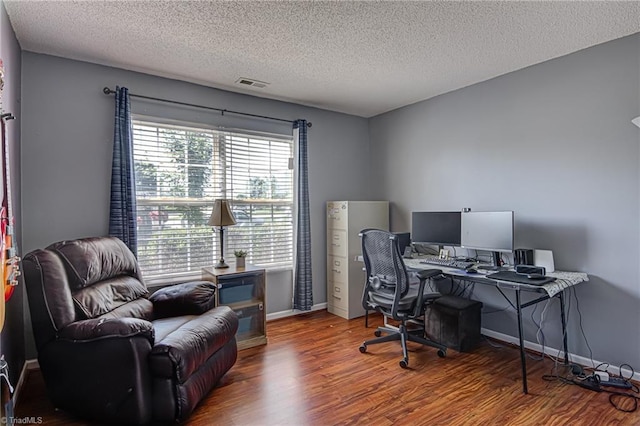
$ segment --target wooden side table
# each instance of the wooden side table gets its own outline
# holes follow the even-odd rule
[[[238,267],[232,263],[229,268],[219,269],[208,267],[202,269],[202,279],[213,283],[217,286],[216,297],[216,305],[221,306],[225,305],[230,307],[239,315],[239,327],[236,336],[239,350],[248,348],[267,343],[266,322],[266,305],[265,270],[248,264],[244,268]]]

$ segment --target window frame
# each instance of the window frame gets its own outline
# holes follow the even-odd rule
[[[291,255],[287,262],[270,265],[258,265],[269,272],[292,271],[294,267],[295,257],[296,220],[297,176],[296,158],[297,154],[294,133],[288,134],[271,133],[245,129],[211,125],[211,124],[172,119],[133,113],[132,118],[132,132],[134,125],[140,124],[155,127],[173,127],[197,131],[238,135],[242,137],[251,137],[290,142],[289,159],[290,180],[291,195],[285,200],[270,199],[273,201],[246,201],[229,198],[232,206],[244,204],[254,206],[263,203],[273,206],[277,204],[288,206],[290,210],[290,222],[291,232],[289,236],[291,243],[290,249]],[[192,279],[199,279],[201,275],[201,267],[197,266],[192,270],[173,273],[165,272],[147,277],[145,275],[145,281],[150,287],[179,282]],[[212,199],[206,198],[190,200],[187,195],[177,202],[184,205],[212,207],[215,198],[226,198],[229,188],[225,186],[221,190],[221,194]],[[168,205],[176,205],[176,198],[150,197],[143,198],[136,195],[137,206],[144,204],[156,206],[164,201]],[[214,246],[211,265],[205,266],[213,266],[219,251],[219,229],[211,227],[211,233]],[[229,247],[229,227],[225,232],[225,259],[233,258],[233,249]],[[134,149],[135,153],[135,140],[133,140]],[[142,270],[143,274],[147,275],[146,271]],[[212,158],[213,163],[218,160]],[[186,226],[179,229],[188,229]],[[134,164],[136,163],[134,155]]]

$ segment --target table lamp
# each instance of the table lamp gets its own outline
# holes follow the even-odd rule
[[[220,260],[214,267],[218,269],[230,267],[225,263],[224,256],[224,226],[235,225],[236,221],[233,214],[230,209],[228,200],[224,199],[217,199],[215,201],[212,213],[208,223],[208,226],[219,227],[220,233]]]

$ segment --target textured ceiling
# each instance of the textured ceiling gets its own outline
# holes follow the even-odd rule
[[[6,9],[22,49],[179,79],[213,87],[368,117],[410,104],[597,44],[640,31],[640,2],[582,1],[558,2],[453,2],[435,1],[411,2],[289,1],[285,2],[251,1],[5,1]],[[241,76],[271,83],[265,88],[242,87],[235,83]]]

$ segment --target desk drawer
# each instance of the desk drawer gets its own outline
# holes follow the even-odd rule
[[[328,281],[328,286],[330,290],[328,293],[333,305],[340,308],[344,309],[348,309],[348,285],[344,283],[340,283],[336,282]]]
[[[329,231],[327,236],[328,238],[327,244],[328,248],[328,254],[338,256],[347,257],[347,236],[346,231],[338,230],[332,230],[334,231]]]
[[[342,257],[328,256],[327,259],[327,280],[332,281],[343,283],[347,282],[348,267],[347,264],[348,260]]]

